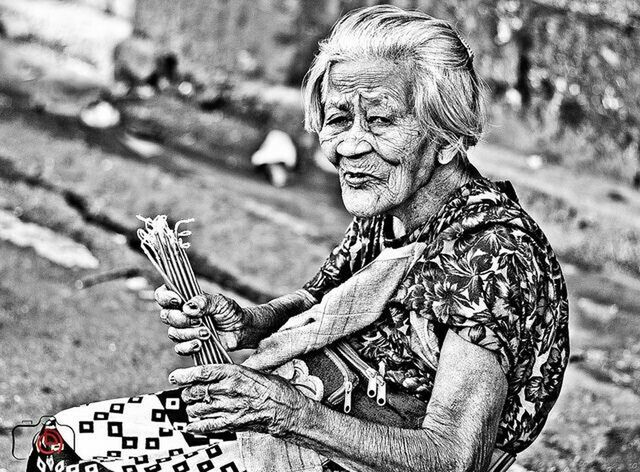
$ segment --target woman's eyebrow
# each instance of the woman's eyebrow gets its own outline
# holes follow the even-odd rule
[[[394,95],[386,93],[382,93],[364,94],[364,92],[361,96],[362,101],[366,103],[369,106],[380,106],[390,110],[395,110],[402,106],[402,102],[397,99]]]
[[[347,112],[352,111],[352,104],[346,100],[329,100],[325,105],[325,109],[327,110],[333,108],[338,110]]]

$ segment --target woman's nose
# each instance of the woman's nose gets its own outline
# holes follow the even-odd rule
[[[371,152],[373,149],[371,145],[368,141],[364,132],[360,130],[357,131],[351,130],[348,134],[336,147],[336,153],[345,157],[356,157]]]

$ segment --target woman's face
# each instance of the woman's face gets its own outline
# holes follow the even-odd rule
[[[411,83],[404,68],[393,63],[377,62],[348,62],[335,64],[330,70],[327,89],[324,96],[324,120],[319,136],[321,146],[328,159],[338,170],[344,204],[347,210],[355,216],[368,217],[383,213],[401,215],[405,206],[409,205],[414,194],[430,180],[434,166],[434,154],[430,145],[424,145],[419,125],[409,101]]]

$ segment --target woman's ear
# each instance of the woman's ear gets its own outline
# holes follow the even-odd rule
[[[452,144],[442,147],[438,153],[437,159],[440,164],[445,165],[452,161],[455,158],[459,151],[458,146],[454,145],[455,144]]]

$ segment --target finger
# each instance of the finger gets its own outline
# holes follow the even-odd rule
[[[221,331],[233,331],[238,329],[238,316],[235,312],[233,305],[225,305],[227,306],[220,305],[216,306],[214,305],[211,310],[210,315],[213,317],[216,328]]]
[[[182,303],[179,295],[176,293],[167,289],[165,285],[162,285],[155,290],[154,295],[156,301],[161,307],[166,308],[179,308]]]
[[[222,398],[230,400],[240,398],[242,395],[236,386],[235,379],[226,378],[221,380],[213,382],[197,383],[193,383],[184,388],[181,393],[181,397],[185,403],[190,404],[197,402],[201,402],[210,403],[211,399],[216,398]]]
[[[204,434],[210,432],[227,432],[232,430],[233,426],[233,421],[228,416],[223,414],[206,418],[189,423],[185,428],[187,432],[195,434]]]
[[[169,382],[176,384],[188,384],[198,382],[212,382],[221,380],[229,376],[229,369],[237,366],[234,365],[224,364],[207,364],[205,365],[173,370],[169,377]]]
[[[176,328],[183,328],[195,326],[201,324],[201,320],[198,318],[189,318],[180,310],[168,309],[164,308],[160,310],[160,318],[162,322],[168,325],[172,326]]]
[[[185,356],[191,355],[201,350],[202,342],[197,339],[192,341],[184,342],[175,345],[174,350],[178,355]]]
[[[198,316],[202,316],[208,312],[211,305],[210,296],[207,294],[202,294],[196,296],[192,298],[184,305],[183,309],[185,314],[193,317]]]
[[[228,351],[232,351],[238,348],[238,339],[237,334],[223,331],[218,331],[218,336],[220,340],[223,347]]]
[[[237,399],[220,397],[210,397],[205,401],[200,401],[189,404],[186,408],[186,411],[189,416],[193,418],[200,418],[210,416],[214,416],[221,413],[231,413],[238,412],[239,406]]]
[[[253,413],[246,414],[240,411],[235,413],[219,412],[210,414],[206,417],[192,422],[187,425],[186,430],[191,433],[223,432],[228,431],[243,431],[252,430],[260,432],[266,432],[264,415]]]
[[[177,342],[191,341],[196,339],[205,340],[209,338],[211,334],[209,330],[203,326],[196,328],[182,328],[178,329],[174,327],[168,328],[168,336],[170,340]]]
[[[208,389],[209,384],[205,383],[195,383],[184,388],[181,393],[181,397],[184,402],[189,404],[194,402],[201,401],[209,396]]]

